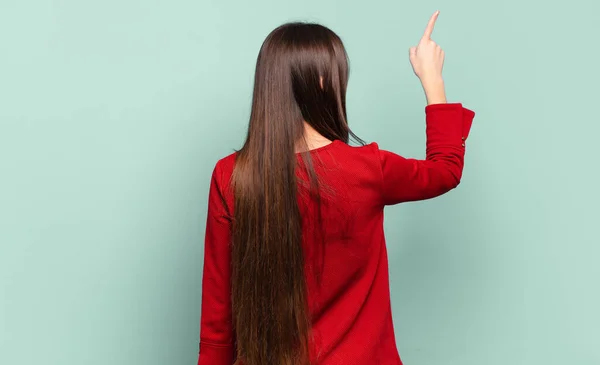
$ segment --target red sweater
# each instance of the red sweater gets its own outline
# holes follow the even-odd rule
[[[314,338],[312,358],[315,365],[402,365],[396,346],[390,302],[388,265],[383,224],[384,206],[404,202],[428,199],[444,194],[458,185],[462,174],[466,140],[475,114],[459,104],[439,104],[426,107],[426,160],[408,159],[381,149],[374,143],[361,147],[352,147],[339,140],[311,152],[321,186],[326,186],[321,195],[321,220],[325,239],[316,240],[309,231],[314,224],[312,211],[316,208],[299,194],[299,201],[302,210],[307,283]],[[232,327],[230,296],[230,231],[232,219],[233,194],[229,183],[236,159],[234,154],[219,161],[214,170],[210,188],[203,273],[200,345],[198,365],[232,365],[235,359],[235,342]],[[318,271],[320,280],[314,279]]]

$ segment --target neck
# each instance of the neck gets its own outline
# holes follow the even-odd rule
[[[333,142],[320,134],[306,122],[304,122],[304,135],[303,141],[298,142],[296,149],[297,152],[303,152],[309,150],[316,149],[327,145]]]

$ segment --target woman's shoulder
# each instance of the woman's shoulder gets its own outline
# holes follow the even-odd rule
[[[333,142],[332,145],[333,146],[332,150],[336,151],[341,155],[346,156],[349,158],[365,158],[370,159],[374,157],[378,157],[379,153],[379,145],[375,142],[373,142],[355,145],[349,144],[339,140]]]
[[[351,160],[355,163],[362,161],[366,163],[372,163],[374,159],[378,160],[380,156],[380,149],[378,143],[374,142],[356,145],[349,144],[340,140],[335,140],[331,143],[323,147],[311,150],[311,155],[331,155],[336,159]],[[236,159],[238,152],[234,152],[219,159],[216,163],[214,169],[214,173],[220,181],[229,181],[233,173],[235,167]]]
[[[238,152],[234,152],[232,153],[219,159],[215,165],[215,169],[218,169],[222,171],[226,171],[230,170],[232,173],[235,163],[236,157]]]
[[[230,185],[235,163],[237,152],[235,152],[219,159],[216,163],[213,169],[213,178],[218,185],[223,188],[224,191],[228,190]]]
[[[349,176],[365,178],[379,178],[381,174],[380,150],[378,144],[374,142],[356,145],[346,143],[342,141],[334,141],[330,149],[320,154],[321,160],[332,168],[334,168],[341,173],[348,172]]]

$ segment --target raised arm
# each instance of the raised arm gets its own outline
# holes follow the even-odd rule
[[[461,179],[464,164],[465,144],[475,114],[458,103],[447,104],[442,73],[445,52],[431,38],[439,12],[435,12],[430,19],[424,33],[416,47],[411,47],[409,53],[410,61],[414,71],[420,80],[427,97],[426,118],[427,143],[425,160],[407,159],[387,151],[379,151],[383,176],[383,202],[387,205],[432,198],[445,193],[458,185]]]
[[[456,187],[460,182],[464,165],[465,143],[468,136],[474,113],[456,102],[452,104],[434,104],[426,107],[427,139],[425,160],[413,159],[408,159],[391,152],[379,150],[382,169],[383,202],[386,206],[403,202],[430,199],[443,194]]]

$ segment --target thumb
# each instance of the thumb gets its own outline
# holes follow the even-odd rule
[[[409,50],[409,58],[412,62],[416,57],[417,48],[415,47],[411,47]]]

